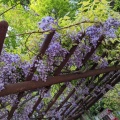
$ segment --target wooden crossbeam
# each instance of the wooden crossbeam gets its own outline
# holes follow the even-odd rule
[[[21,92],[30,90],[34,90],[38,88],[42,88],[43,87],[48,86],[59,83],[66,82],[73,80],[76,80],[80,78],[84,78],[97,75],[113,71],[120,70],[120,65],[116,66],[108,67],[101,69],[89,70],[85,72],[81,73],[82,72],[75,74],[70,74],[57,76],[53,77],[55,76],[48,77],[47,81],[45,82],[41,81],[43,80],[35,81],[27,81],[13,84],[5,85],[5,89],[0,92],[0,97],[12,94],[15,94]]]

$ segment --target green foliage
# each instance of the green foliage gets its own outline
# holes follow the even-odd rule
[[[30,8],[36,12],[38,14],[39,14],[40,17],[47,16],[54,16],[56,18],[60,18],[62,17],[70,11],[70,5],[69,0],[31,0],[31,3]]]
[[[110,91],[106,94],[104,99],[103,100],[105,104],[104,108],[105,107],[107,107],[113,110],[114,111],[120,110],[120,100],[119,102],[120,96],[119,97],[118,93],[120,90],[120,84],[117,84],[114,89]]]
[[[104,0],[101,2],[95,2],[97,1],[92,2],[89,0],[81,2],[78,3],[79,6],[80,4],[80,6],[77,11],[76,13],[76,17],[75,15],[74,20],[70,20],[72,19],[68,16],[64,16],[63,18],[59,19],[59,22],[60,26],[71,25],[71,24],[80,22],[85,21],[97,21],[101,22],[105,21],[108,17],[113,16],[114,13],[113,12],[110,8],[109,3],[105,0]],[[86,28],[92,24],[93,23],[91,23],[87,22],[89,23],[84,24],[86,23],[80,25],[80,27],[85,29]],[[71,28],[71,33],[77,26],[74,27],[70,28],[69,27],[69,32]]]
[[[10,4],[13,5],[19,3],[24,6],[27,5],[31,4],[30,3],[30,0],[1,0],[0,3],[6,4]]]
[[[96,116],[98,113],[102,112],[103,109],[104,111],[104,102],[103,101],[99,101],[93,105],[90,109],[90,113],[92,116]]]
[[[90,109],[90,114],[94,116],[95,116],[103,110],[107,108],[114,111],[112,112],[116,114],[116,111],[120,111],[120,99],[119,101],[120,97],[118,94],[118,93],[120,90],[120,84],[117,84],[113,90],[111,90],[106,94],[104,96],[101,100],[94,104]]]
[[[110,1],[110,5],[113,9],[114,10],[120,12],[120,1],[118,0],[112,0],[114,1],[108,0]]]

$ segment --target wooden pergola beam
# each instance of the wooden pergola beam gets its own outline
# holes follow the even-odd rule
[[[46,37],[40,49],[39,53],[36,57],[36,61],[37,60],[43,59],[42,58],[44,55],[48,47],[49,46],[52,39],[55,33],[55,31],[53,31],[49,33]],[[37,63],[38,62],[34,61],[33,65],[30,70],[26,78],[26,81],[28,81],[32,80],[32,78],[34,74],[35,70],[36,72],[37,67],[35,67],[35,63],[36,65]]]
[[[45,111],[46,114],[48,111],[53,105],[55,103],[58,98],[65,89],[66,88],[66,85],[63,85],[60,90],[60,88],[57,94],[56,93],[49,105],[49,103]],[[59,94],[58,94],[59,93]]]
[[[73,55],[79,44],[79,41],[77,39],[74,43],[76,44],[72,46],[72,47],[66,55],[64,60],[63,58],[63,60],[57,69],[55,70],[54,75],[54,76],[59,75],[61,71],[68,61],[72,55]],[[85,33],[80,33],[83,35],[78,39],[81,39],[82,40],[85,35]]]
[[[62,108],[62,107],[68,100],[75,92],[75,87],[68,95],[64,100],[64,102],[63,100],[59,106],[56,111],[57,111],[61,110],[59,109]]]
[[[53,77],[55,76],[48,77],[47,81],[45,82],[41,81],[43,80],[35,81],[27,81],[13,84],[5,85],[5,89],[0,92],[0,97],[12,94],[16,94],[17,93],[26,91],[31,90],[35,90],[35,89],[44,87],[59,83],[66,82],[73,80],[79,79],[80,78],[84,78],[97,75],[100,74],[101,74],[117,70],[120,70],[120,65],[118,66],[107,67],[103,69],[101,69],[89,70],[85,72],[81,73],[81,72],[76,74],[74,73],[75,74],[70,74],[57,76]]]
[[[0,54],[1,56],[1,52],[3,47],[4,40],[7,32],[8,27],[8,23],[5,21],[1,21],[0,24]]]

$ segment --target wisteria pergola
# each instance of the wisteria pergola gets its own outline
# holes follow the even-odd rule
[[[9,112],[8,110],[8,115],[7,119],[10,120],[14,114],[15,111],[18,107],[18,105],[24,95],[24,94],[28,94],[33,91],[33,92],[38,90],[37,89],[45,87],[46,89],[46,93],[50,90],[52,85],[56,84],[63,83],[60,88],[50,101],[47,106],[43,106],[45,107],[39,111],[37,109],[38,105],[41,103],[43,98],[39,94],[33,95],[31,99],[35,97],[35,96],[39,96],[35,103],[34,104],[31,112],[28,116],[32,119],[33,117],[33,113],[36,112],[38,116],[36,118],[40,120],[44,118],[48,119],[52,119],[52,117],[46,118],[46,114],[54,108],[56,110],[53,112],[61,111],[59,110],[63,109],[61,113],[60,114],[64,119],[71,120],[75,120],[79,118],[82,119],[81,116],[85,111],[89,110],[90,107],[96,103],[99,99],[103,97],[104,93],[100,91],[96,91],[94,96],[93,94],[92,96],[93,91],[97,88],[95,87],[98,86],[102,88],[106,88],[103,90],[106,92],[110,90],[108,86],[106,85],[115,86],[119,81],[120,83],[120,63],[117,59],[116,61],[114,65],[115,66],[111,66],[111,61],[108,61],[109,65],[109,67],[98,69],[96,69],[96,68],[98,64],[94,63],[90,68],[90,69],[83,72],[82,72],[78,69],[77,69],[72,73],[63,74],[61,71],[68,61],[69,59],[76,49],[79,43],[77,40],[76,43],[70,50],[69,53],[66,54],[65,58],[57,68],[52,76],[48,76],[47,80],[45,82],[41,80],[35,81],[31,81],[32,78],[36,70],[35,63],[34,63],[32,68],[24,82],[17,82],[19,83],[5,85],[5,89],[3,89],[0,93],[0,97],[4,97],[8,95],[17,94],[17,96],[18,102],[14,105],[11,108]],[[75,80],[76,80],[78,81],[76,86],[78,87],[83,83],[89,88],[88,92],[90,93],[83,95],[85,96],[81,99],[80,95],[75,97],[76,106],[68,102],[69,99],[76,93],[76,89],[72,87],[69,93],[65,93],[65,89],[69,86],[65,83],[70,82]],[[37,55],[36,59],[40,59],[44,56],[45,52],[48,47],[55,32],[53,29],[46,37],[40,50],[38,55]],[[8,22],[3,21],[1,22],[0,23],[0,53],[1,53],[3,45],[7,30],[8,26]],[[96,48],[92,46],[91,50],[86,55],[82,61],[83,66],[84,66],[95,51],[101,44],[105,36],[101,36],[98,41],[96,47]],[[59,97],[63,94],[67,94],[65,99],[62,100],[64,101],[59,101]],[[6,103],[4,106],[0,100],[0,109],[6,107]],[[103,57],[107,56],[107,53],[103,51],[103,53],[101,57]],[[0,116],[0,119],[3,119],[6,115],[6,114],[2,116]],[[60,102],[57,104],[56,100]],[[29,100],[25,101],[23,102],[29,102],[27,101]],[[84,37],[84,32],[83,35]],[[92,82],[92,87],[91,85]]]

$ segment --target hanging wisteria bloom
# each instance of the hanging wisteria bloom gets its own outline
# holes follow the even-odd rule
[[[57,25],[57,22],[54,20],[55,19],[50,16],[48,16],[44,18],[38,23],[39,28],[41,28],[43,30],[54,30],[52,29],[56,26],[54,25]]]
[[[37,67],[36,72],[38,72],[38,76],[40,76],[40,78],[44,81],[46,81],[47,77],[47,72],[48,72],[47,68],[43,62],[42,60],[38,60],[36,64],[35,65],[36,69]]]
[[[1,90],[5,88],[4,87],[3,85],[5,84],[16,83],[22,81],[24,81],[29,69],[30,69],[31,65],[30,63],[25,61],[23,63],[19,56],[15,54],[12,54],[5,52],[4,49],[0,57],[0,88]]]
[[[87,28],[86,33],[86,37],[89,38],[87,39],[91,41],[90,42],[95,48],[97,44],[97,42],[102,34],[103,34],[103,29],[101,25],[97,26],[98,25],[93,25],[95,26],[91,26]]]
[[[116,36],[116,32],[117,30],[120,26],[120,22],[116,20],[113,18],[108,18],[104,24],[103,25],[104,30],[103,28],[105,36],[109,38],[115,38]]]

